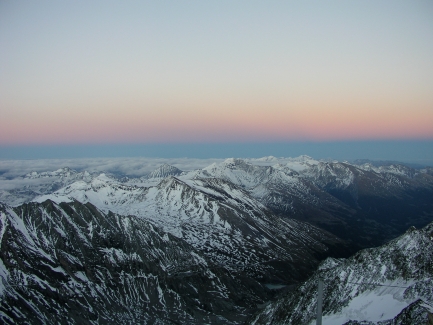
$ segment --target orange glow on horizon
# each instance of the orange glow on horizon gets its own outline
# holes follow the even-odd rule
[[[246,105],[237,108],[232,105],[226,105],[219,109],[213,107],[207,110],[201,110],[196,107],[173,110],[164,109],[149,111],[125,108],[122,114],[117,111],[107,111],[105,115],[91,112],[83,116],[79,110],[65,115],[51,116],[47,118],[37,115],[8,123],[0,122],[0,139],[2,145],[37,144],[124,143],[203,142],[270,141],[295,141],[300,140],[317,141],[377,139],[433,139],[433,112],[404,109],[399,110],[394,107],[378,109],[361,109],[359,104],[355,106],[323,104],[320,108],[309,105],[289,109],[290,105],[266,108],[262,106]]]

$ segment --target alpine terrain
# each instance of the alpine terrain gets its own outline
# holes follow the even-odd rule
[[[431,293],[417,289],[431,287],[431,225],[423,230],[411,230],[395,240],[410,227],[423,227],[433,220],[433,170],[429,168],[416,169],[395,163],[319,161],[306,156],[295,158],[230,159],[199,169],[184,171],[167,163],[138,177],[107,172],[78,171],[65,167],[54,171],[34,172],[0,181],[0,281],[0,318],[3,323],[64,324],[142,323],[149,324],[240,324],[249,319],[254,323],[280,322],[309,323],[314,317],[316,281],[320,275],[326,281],[325,313],[330,321],[380,321],[395,318],[403,309],[407,315],[424,315],[431,304]],[[391,309],[379,317],[371,309],[377,299],[385,299]],[[283,291],[289,294],[272,303]],[[251,320],[258,307],[265,309]],[[396,286],[405,287],[404,292],[397,290]],[[368,248],[385,244],[380,248]]]
[[[433,222],[424,228],[419,230],[412,227],[403,235],[380,247],[362,250],[347,259],[341,259],[329,258],[322,262],[314,274],[294,290],[286,294],[276,301],[269,304],[248,323],[251,324],[316,324],[317,291],[319,278],[324,282],[323,295],[323,324],[368,325],[423,324],[429,324],[433,315]]]

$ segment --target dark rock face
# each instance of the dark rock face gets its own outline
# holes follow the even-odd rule
[[[346,162],[320,162],[308,157],[301,157],[288,165],[258,166],[240,159],[229,159],[220,164],[210,166],[200,171],[199,177],[213,177],[225,180],[243,188],[249,194],[279,216],[304,221],[330,232],[347,242],[353,253],[360,249],[380,245],[400,235],[410,226],[422,227],[433,220],[433,179],[430,167],[420,170],[397,164],[382,166],[374,166],[370,164],[357,165]],[[297,167],[298,171],[291,169]]]
[[[251,319],[249,324],[310,324],[316,318],[317,292],[317,285],[319,277],[324,281],[323,297],[323,314],[329,324],[337,324],[346,323],[347,317],[353,318],[348,324],[403,324],[410,325],[423,324],[419,320],[424,320],[433,309],[433,222],[420,231],[412,227],[402,236],[381,247],[368,249],[360,251],[348,259],[335,259],[329,258],[323,262],[319,268],[311,278],[278,300],[266,306],[264,310]],[[381,306],[383,313],[392,314],[397,306],[406,306],[394,319],[375,322],[363,319],[369,312],[370,307],[374,308],[379,301],[384,301]],[[354,314],[358,315],[362,319],[353,319]]]
[[[182,209],[172,208],[166,213],[178,216],[180,212],[188,212],[190,218],[180,223],[178,227],[182,232],[182,238],[215,263],[233,271],[242,270],[252,277],[263,283],[283,283],[292,284],[304,279],[318,264],[322,256],[346,249],[343,242],[331,234],[301,221],[284,219],[275,215],[268,209],[255,200],[240,188],[230,182],[216,178],[196,179],[188,185],[176,178],[172,177],[163,180],[158,186],[158,207],[166,207],[176,200],[171,198],[181,197]]]
[[[380,245],[399,235],[411,226],[422,227],[433,220],[433,178],[425,169],[421,172],[409,167],[401,165],[393,165],[372,169],[367,166],[356,166],[346,163],[321,163],[306,172],[307,178],[320,188],[339,200],[341,205],[347,207],[346,212],[340,208],[336,209],[328,205],[323,208],[332,214],[335,219],[328,222],[326,217],[318,221],[312,221],[316,225],[327,230],[344,239],[351,240],[356,249]]]
[[[230,324],[239,322],[258,304],[269,298],[269,291],[249,277],[241,275],[236,276],[221,268],[216,268],[204,257],[184,241],[161,231],[144,220],[129,216],[120,216],[112,213],[104,214],[92,205],[77,202],[56,204],[49,200],[41,204],[32,203],[13,208],[4,205],[0,206],[1,222],[0,235],[1,250],[0,319],[5,324],[23,323],[34,324],[83,324],[126,323],[168,324],[172,323],[191,324],[213,323]]]

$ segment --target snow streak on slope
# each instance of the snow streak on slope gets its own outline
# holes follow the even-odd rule
[[[98,176],[89,185],[79,182],[49,195],[36,198],[39,203],[48,199],[58,202],[69,202],[76,200],[83,202],[90,202],[105,211],[112,211],[125,215],[136,215],[149,221],[176,236],[183,239],[205,254],[213,261],[237,271],[247,268],[258,276],[269,281],[290,281],[303,276],[304,271],[314,266],[317,262],[316,253],[322,254],[328,249],[327,245],[333,246],[340,242],[337,238],[304,223],[294,220],[284,220],[273,215],[268,209],[251,197],[242,189],[231,183],[219,178],[186,179],[183,181],[174,177],[165,178],[155,187],[145,188],[120,184],[104,176]],[[284,272],[281,266],[277,268],[263,263],[275,261],[290,265],[291,272]],[[294,269],[297,262],[298,269]]]
[[[44,324],[101,324],[106,323],[129,324],[165,324],[169,323],[194,324],[214,323],[219,324],[235,324],[244,319],[249,310],[268,297],[263,287],[251,278],[238,277],[221,268],[215,268],[206,257],[182,240],[163,232],[141,218],[121,216],[111,213],[105,214],[89,203],[84,205],[78,202],[56,204],[47,200],[44,204],[32,203],[13,208],[0,204],[1,233],[0,264],[1,280],[0,323],[11,324],[21,323]],[[187,274],[180,272],[186,269],[191,271]]]
[[[421,230],[411,229],[402,236],[381,247],[363,250],[348,259],[326,259],[313,276],[294,291],[274,303],[270,304],[252,320],[250,324],[314,324],[317,300],[317,283],[320,276],[324,282],[324,302],[323,307],[324,313],[323,324],[342,324],[351,320],[376,322],[394,318],[405,308],[419,299],[423,300],[425,305],[433,305],[433,223]],[[406,323],[415,325],[416,323]]]
[[[179,169],[173,166],[166,164],[164,164],[160,166],[148,175],[148,178],[164,178],[170,176],[176,176],[182,174],[182,171]]]
[[[314,193],[309,183],[306,183],[299,173],[290,168],[291,164],[285,165],[277,164],[273,166],[257,166],[240,159],[234,159],[230,158],[219,164],[213,164],[196,173],[194,177],[203,178],[210,177],[223,179],[239,186],[265,205],[269,207],[278,207],[279,209],[294,212],[294,201],[300,201],[314,205],[320,205],[320,200]],[[299,164],[310,165],[304,161],[304,156]],[[297,165],[299,171],[301,168]]]
[[[91,181],[72,184],[49,195],[36,198],[40,202],[48,198],[60,202],[75,199],[81,202],[92,202],[105,211],[111,210],[121,214],[137,215],[153,222],[179,237],[185,236],[194,245],[210,245],[211,240],[215,244],[214,233],[226,234],[218,237],[218,245],[232,249],[232,241],[226,233],[235,233],[233,226],[235,219],[244,220],[256,214],[272,214],[308,222],[333,233],[347,241],[352,250],[379,244],[400,234],[409,224],[424,225],[431,219],[427,217],[433,208],[430,198],[433,191],[433,178],[429,173],[413,172],[410,177],[388,171],[393,170],[406,170],[406,167],[385,168],[369,171],[347,163],[317,161],[307,156],[282,160],[272,157],[257,160],[228,159],[199,170],[180,174],[174,167],[163,165],[152,174],[138,179],[118,180],[110,176],[101,175]],[[167,178],[159,177],[170,173],[179,174]],[[221,215],[232,215],[237,217],[229,220]],[[390,214],[394,215],[391,220],[387,219]],[[246,238],[245,226],[242,234]],[[415,204],[417,210],[410,209]],[[253,228],[258,226],[256,220]]]
[[[1,197],[16,203],[23,199],[34,199],[49,210],[59,211],[63,209],[71,218],[69,206],[82,211],[81,203],[90,203],[98,207],[90,209],[102,219],[112,220],[113,212],[125,223],[132,224],[106,242],[98,222],[89,222],[78,212],[68,231],[59,226],[55,229],[71,242],[75,241],[85,246],[97,237],[98,251],[111,271],[116,269],[126,253],[120,245],[137,224],[131,220],[139,220],[159,233],[162,241],[150,239],[150,243],[186,245],[183,253],[186,259],[172,259],[186,262],[166,264],[153,259],[143,263],[149,266],[156,262],[159,269],[158,283],[153,282],[155,302],[171,300],[182,301],[182,289],[174,290],[179,298],[166,298],[161,278],[182,275],[182,279],[191,277],[211,286],[216,297],[224,298],[237,287],[227,280],[214,282],[214,276],[221,278],[229,274],[233,281],[245,284],[239,295],[247,295],[251,302],[261,303],[266,295],[264,285],[294,284],[304,279],[317,267],[319,260],[334,253],[348,256],[340,239],[304,221],[317,225],[343,238],[357,249],[370,246],[373,241],[382,243],[408,224],[426,224],[432,214],[433,173],[428,169],[420,171],[398,165],[377,167],[358,166],[343,162],[318,161],[306,156],[295,158],[229,159],[196,171],[185,172],[168,165],[162,165],[151,173],[138,178],[117,177],[107,174],[80,173],[66,169],[43,173],[30,173],[21,179],[29,186]],[[369,309],[369,320],[390,317],[410,302],[398,292],[382,293],[379,289],[359,291],[359,295],[345,295],[351,302],[329,316],[334,320]],[[39,243],[49,243],[53,225],[41,227],[28,226],[25,218],[28,207],[41,206],[29,204],[14,208],[1,216],[2,223],[11,221],[22,232],[15,237],[2,229],[2,245],[16,237],[20,242],[4,246],[6,252],[22,242],[30,254]],[[382,315],[372,313],[368,306],[363,307],[366,301],[389,303],[397,308]],[[10,264],[2,254],[1,274],[5,279],[22,266],[19,262]],[[199,305],[205,297],[196,298],[197,308],[228,319],[226,314],[218,313],[212,299],[203,306]],[[83,248],[59,260],[80,260],[87,248]],[[381,279],[387,284],[412,283],[403,277]],[[83,267],[72,277],[83,280],[89,274]],[[222,310],[234,312],[241,302],[233,300],[233,304]],[[26,269],[25,273],[40,272],[45,266],[38,265],[38,270]],[[333,267],[341,266],[342,260],[330,260]],[[163,314],[164,304],[151,304]],[[195,283],[189,286],[189,290],[201,292]],[[247,294],[249,281],[255,294]],[[111,221],[103,227],[110,227],[119,221]],[[46,256],[55,261],[49,252],[43,249]],[[413,300],[413,309],[422,306]],[[31,266],[38,258],[33,258],[27,263]],[[189,316],[183,316],[183,323],[188,323]],[[188,313],[184,304],[179,308]],[[67,237],[72,230],[74,238]],[[144,288],[140,294],[149,294]]]

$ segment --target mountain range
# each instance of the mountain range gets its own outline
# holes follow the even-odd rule
[[[192,324],[196,323],[239,324],[282,291],[291,289],[304,281],[313,281],[320,270],[330,269],[330,275],[343,272],[336,266],[346,267],[361,249],[386,244],[412,226],[423,227],[433,220],[433,168],[416,169],[396,163],[379,165],[364,161],[355,163],[332,161],[318,161],[307,156],[294,158],[229,159],[198,170],[184,171],[166,164],[141,177],[76,171],[65,167],[55,171],[33,172],[8,180],[7,186],[0,187],[1,214],[0,269],[2,279],[0,315],[3,322],[64,323],[170,323]],[[410,308],[415,314],[423,305],[431,303],[431,296],[417,294],[412,297],[424,297],[422,302],[407,298],[397,308]],[[291,313],[272,305],[265,305],[269,315]],[[339,313],[356,295],[349,296],[332,313]],[[423,263],[431,262],[431,247],[424,245],[427,254]],[[407,279],[397,277],[380,278],[381,283]],[[395,269],[402,272],[405,263],[397,263]],[[266,321],[261,313],[254,322]],[[340,293],[349,284],[342,281]],[[288,304],[297,310],[308,308]],[[383,265],[385,259],[380,259],[377,265]],[[308,318],[298,320],[308,323]],[[305,303],[311,307],[312,300]]]

